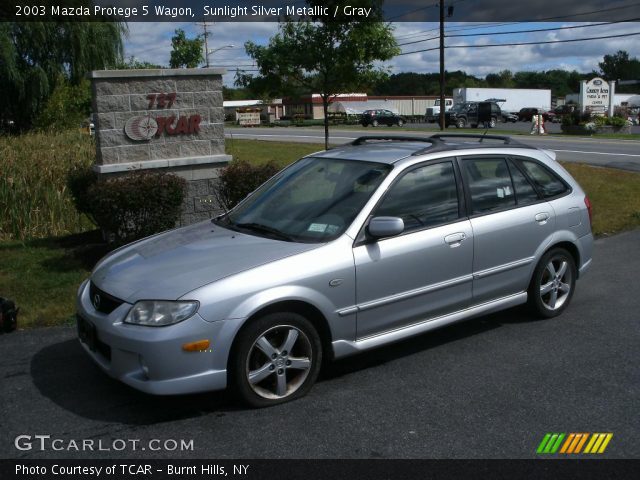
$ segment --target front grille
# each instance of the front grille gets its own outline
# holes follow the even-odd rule
[[[98,288],[91,282],[90,285],[90,299],[92,304],[97,311],[107,314],[111,313],[114,310],[123,303],[123,301],[112,296],[103,291]]]

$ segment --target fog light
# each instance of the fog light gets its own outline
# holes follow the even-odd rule
[[[187,343],[182,345],[182,350],[190,352],[200,352],[208,350],[210,346],[210,341],[205,339],[200,340],[193,342]]]
[[[145,377],[149,378],[149,369],[147,365],[145,364],[142,356],[139,356],[139,360],[140,366]]]

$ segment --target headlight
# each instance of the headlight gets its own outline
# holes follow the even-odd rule
[[[124,319],[124,323],[148,326],[164,326],[178,323],[190,317],[196,313],[199,305],[198,301],[155,301],[145,300],[136,302]]]

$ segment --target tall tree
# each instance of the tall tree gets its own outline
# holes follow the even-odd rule
[[[170,68],[196,68],[203,60],[203,41],[198,35],[196,38],[190,39],[186,38],[184,30],[180,29],[176,29],[175,34],[172,38],[172,50],[170,56]]]
[[[287,20],[279,24],[279,32],[271,38],[267,46],[261,46],[251,42],[244,43],[247,54],[254,59],[259,70],[259,76],[240,74],[237,79],[237,84],[260,89],[271,96],[295,94],[304,91],[309,94],[317,93],[321,96],[324,114],[325,148],[328,148],[329,131],[328,126],[328,105],[337,94],[363,89],[384,77],[388,72],[376,62],[389,60],[399,52],[390,24],[383,22],[382,0],[306,0],[307,7],[328,7],[330,12],[338,11],[336,18],[329,20],[322,16],[315,16],[299,21]],[[348,6],[372,8],[368,18],[344,15],[344,7]]]
[[[113,65],[122,58],[123,46],[122,37],[127,33],[126,24],[119,22],[106,21],[102,22],[10,22],[0,23],[0,89],[6,99],[0,105],[0,124],[9,120],[14,121],[19,131],[30,128],[35,117],[55,88],[59,79],[63,78],[72,85],[77,85],[90,70],[103,69]]]
[[[625,51],[621,50],[613,54],[605,55],[602,62],[599,61],[600,73],[607,81],[616,80],[640,80],[640,60],[637,58],[630,58],[629,53]],[[616,87],[616,90],[621,93],[632,93],[638,90],[637,85],[623,86]]]

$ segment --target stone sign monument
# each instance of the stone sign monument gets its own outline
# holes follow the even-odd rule
[[[220,211],[215,195],[219,170],[232,159],[225,154],[224,133],[224,117],[222,91],[222,75],[225,69],[207,68],[203,69],[172,69],[93,71],[90,75],[92,81],[93,105],[96,126],[97,160],[94,170],[101,176],[122,175],[129,171],[158,169],[181,176],[187,181],[188,188],[179,224],[185,225],[209,218]]]

